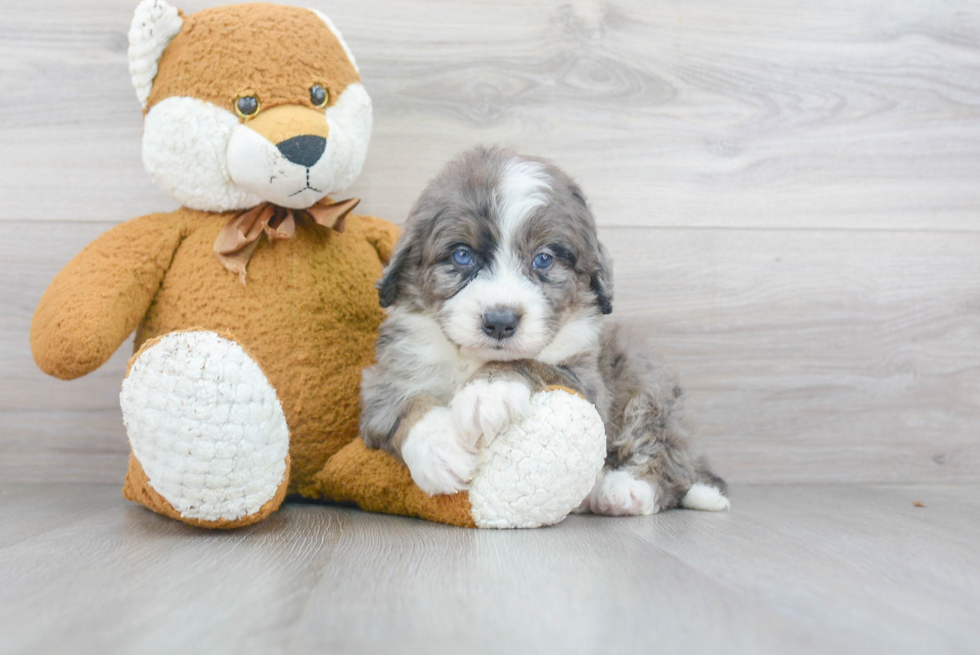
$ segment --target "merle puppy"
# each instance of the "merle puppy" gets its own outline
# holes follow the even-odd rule
[[[611,259],[597,237],[594,220],[579,186],[551,162],[502,149],[480,147],[455,159],[429,184],[412,210],[391,261],[378,284],[381,305],[389,310],[377,343],[377,364],[363,371],[361,433],[367,446],[385,449],[404,461],[417,485],[429,494],[450,494],[465,488],[478,463],[477,442],[490,439],[528,411],[530,394],[555,383],[578,390],[596,406],[605,423],[608,453],[605,468],[580,510],[609,515],[649,514],[681,505],[693,509],[726,510],[725,483],[689,453],[690,429],[682,416],[682,393],[672,374],[656,360],[636,334],[604,317],[612,311]]]

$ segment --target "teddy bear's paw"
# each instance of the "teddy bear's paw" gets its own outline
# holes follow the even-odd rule
[[[451,494],[465,489],[479,463],[479,457],[472,443],[460,436],[454,425],[450,409],[443,407],[434,407],[414,425],[401,448],[402,457],[406,464],[416,485],[429,495]]]
[[[183,518],[204,521],[233,521],[256,513],[275,497],[286,481],[289,431],[276,393],[255,361],[235,342],[208,331],[173,332],[146,346],[136,357],[123,384],[120,400],[133,454],[142,466],[150,484]]]
[[[594,514],[610,516],[625,516],[650,515],[659,510],[655,491],[649,483],[635,478],[628,471],[610,471],[598,480],[583,505],[587,502],[589,510]]]
[[[469,486],[468,494],[473,520],[479,528],[529,528],[555,524],[576,508],[593,487],[606,455],[605,426],[594,406],[585,399],[563,390],[549,390],[531,395],[530,410],[525,418],[510,425],[491,442],[482,448],[482,462]]]
[[[494,381],[476,380],[463,387],[454,397],[450,404],[456,428],[463,437],[475,445],[483,435],[484,445],[489,445],[497,435],[508,426],[521,420],[531,412],[531,390],[524,382],[509,380]]]

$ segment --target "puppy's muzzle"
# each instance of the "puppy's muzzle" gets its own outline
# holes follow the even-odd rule
[[[511,337],[515,334],[521,317],[518,313],[510,309],[494,309],[484,312],[482,319],[482,330],[487,336],[501,341]]]

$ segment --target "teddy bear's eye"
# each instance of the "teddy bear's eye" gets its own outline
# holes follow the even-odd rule
[[[238,98],[235,105],[236,113],[243,118],[247,118],[255,115],[259,110],[259,101],[253,96],[245,96]]]
[[[310,98],[313,105],[318,108],[321,108],[326,105],[329,99],[329,95],[326,89],[322,85],[316,84],[310,88]]]

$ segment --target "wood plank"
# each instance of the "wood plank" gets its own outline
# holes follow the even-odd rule
[[[0,549],[23,542],[50,531],[60,529],[73,521],[84,521],[93,515],[110,509],[119,514],[121,492],[119,485],[97,484],[12,484],[8,483],[0,486]]]
[[[366,576],[359,566],[333,568],[315,584],[297,619],[289,649],[304,652],[383,652],[396,634],[401,652],[420,654],[481,651],[487,653],[640,653],[655,647],[658,652],[717,652],[752,653],[775,652],[781,647],[791,652],[841,652],[845,642],[836,635],[810,635],[772,610],[737,612],[731,610],[745,600],[695,569],[684,566],[643,541],[621,531],[624,525],[594,517],[572,517],[555,529],[520,532],[464,533],[435,531],[423,523],[404,521],[386,523],[384,535],[366,540],[357,538],[378,523],[374,515],[351,513],[351,535],[340,543],[332,559],[339,563],[352,558],[384,567],[380,578]],[[379,613],[385,627],[358,618]],[[728,517],[702,516],[702,520],[717,522]]]
[[[0,587],[0,621],[4,626],[3,648],[12,652],[55,652],[70,644],[75,653],[107,653],[228,652],[230,644],[237,653],[281,653],[282,631],[301,602],[316,572],[310,565],[343,534],[343,514],[329,510],[312,515],[301,541],[287,537],[296,517],[289,512],[279,513],[255,528],[236,532],[200,531],[152,514],[116,494],[102,510],[80,521],[66,512],[64,526],[0,550],[0,560],[6,565],[15,564]],[[50,485],[46,494],[73,493],[84,497],[84,488]],[[211,591],[197,585],[209,576]],[[33,555],[24,556],[29,544],[38,546]],[[227,631],[234,625],[238,634],[232,637]],[[109,490],[100,489],[97,503]]]
[[[703,431],[702,445],[722,475],[739,482],[970,482],[980,473],[980,290],[980,235],[861,231],[729,230],[609,228],[601,232],[616,261],[615,317],[641,324],[678,370],[689,395],[691,412]],[[108,224],[66,223],[24,223],[9,240],[0,241],[0,260],[13,264],[0,270],[0,431],[0,477],[21,480],[120,480],[126,449],[118,408],[118,389],[131,348],[126,344],[107,365],[88,378],[68,383],[46,378],[35,367],[25,344],[32,310],[48,281],[71,255]]]
[[[516,653],[656,652],[661,653],[869,653],[974,652],[980,645],[980,631],[971,612],[980,602],[980,560],[973,546],[980,533],[975,519],[979,487],[815,485],[735,486],[732,512],[717,514],[681,511],[625,520],[575,515],[554,528],[524,531],[477,531],[311,504],[288,504],[264,523],[234,532],[203,532],[153,514],[118,497],[116,488],[88,485],[14,485],[0,482],[0,618],[5,652],[148,653],[199,652]]]
[[[661,530],[651,522],[633,521],[622,526],[654,547],[689,565],[737,594],[765,589],[763,603],[783,617],[791,617],[815,629],[832,625],[836,636],[848,635],[849,649],[870,638],[878,641],[877,651],[946,652],[970,652],[980,635],[974,623],[974,601],[962,602],[975,595],[980,576],[980,559],[974,546],[980,527],[975,518],[978,506],[975,490],[901,486],[879,487],[843,485],[830,486],[784,485],[768,487],[747,487],[734,491],[734,510],[723,527],[724,537],[720,539],[717,528],[691,513],[676,513],[669,530]],[[881,631],[883,618],[898,615],[905,617]],[[951,628],[940,638],[928,626],[946,624]],[[937,560],[958,563],[952,568],[933,568]],[[800,577],[807,578],[804,587],[796,584]],[[938,529],[944,536],[935,542]],[[913,505],[924,500],[924,508]]]
[[[425,181],[453,154],[477,142],[505,143],[557,160],[581,181],[603,225],[806,227],[978,230],[980,164],[980,6],[971,2],[896,4],[886,0],[781,2],[754,0],[723,4],[700,0],[675,4],[591,0],[415,2],[403,5],[367,0],[355,3],[311,2],[330,13],[348,38],[375,101],[375,134],[365,171],[353,189],[366,211],[400,222]],[[140,115],[128,78],[125,50],[133,0],[6,0],[0,10],[0,111],[5,118],[0,129],[0,220],[120,220],[172,207],[174,203],[152,186],[139,163]],[[180,4],[190,11],[221,2],[189,0]]]
[[[617,262],[616,315],[643,324],[677,369],[690,393],[691,412],[703,429],[704,446],[723,474],[744,481],[970,481],[980,472],[980,402],[980,295],[974,282],[980,275],[980,241],[972,234],[919,234],[868,232],[672,230],[615,229],[602,233]]]
[[[37,409],[28,411],[8,410],[0,411],[0,475],[11,481],[36,481],[59,482],[68,481],[122,484],[126,472],[129,448],[116,393],[116,401],[100,409],[87,411],[50,409]],[[107,386],[91,380],[92,387]],[[58,405],[56,396],[49,404]],[[118,388],[118,379],[111,384]]]

